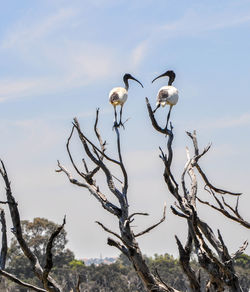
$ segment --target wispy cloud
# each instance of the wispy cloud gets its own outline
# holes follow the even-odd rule
[[[137,67],[142,63],[146,55],[148,48],[148,41],[146,40],[141,42],[132,50],[131,54],[131,58],[132,66],[136,68]]]
[[[230,117],[220,118],[207,124],[206,127],[213,128],[225,128],[238,127],[249,126],[250,124],[250,115],[248,112],[237,117]]]
[[[12,53],[21,65],[25,62],[25,66],[21,76],[10,77],[0,80],[0,102],[6,101],[10,99],[28,96],[34,96],[54,92],[61,92],[65,90],[84,86],[101,79],[109,77],[120,71],[122,67],[126,67],[129,62],[134,69],[138,66],[143,58],[144,52],[144,45],[140,44],[134,49],[128,52],[126,58],[121,58],[117,49],[107,43],[91,42],[81,37],[77,38],[72,38],[68,30],[74,20],[76,23],[79,16],[75,10],[70,8],[64,8],[46,17],[43,17],[37,20],[31,19],[29,22],[26,18],[21,25],[15,25],[8,32],[0,44],[0,50],[3,52],[11,49]],[[57,31],[62,28],[66,31],[64,37]],[[26,75],[34,77],[25,78]],[[46,72],[43,71],[46,67]]]
[[[165,31],[165,33],[169,33],[169,36],[184,35],[188,34],[189,35],[206,32],[206,31],[217,30],[237,26],[246,23],[250,23],[250,13],[243,14],[227,13],[222,13],[203,15],[191,10],[186,13],[182,18],[176,21],[159,27],[159,31]]]
[[[142,44],[141,48],[139,45],[137,54],[140,56],[140,50],[145,53],[146,50],[150,50],[169,39],[178,37],[197,36],[202,36],[206,33],[210,31],[217,31],[228,28],[236,27],[245,24],[250,24],[250,11],[247,10],[239,12],[232,7],[230,9],[226,9],[221,11],[209,12],[205,8],[198,10],[194,8],[191,8],[185,11],[185,13],[178,19],[173,20],[159,25],[157,22],[152,29],[147,38],[140,44]]]
[[[6,80],[0,80],[0,102],[4,102],[5,101],[16,97],[17,96],[26,96],[27,94],[31,94],[38,89],[42,87],[41,80],[8,80],[4,79]]]
[[[62,26],[65,26],[68,22],[70,20],[76,15],[76,11],[70,8],[64,8],[47,17],[43,19],[35,20],[30,19],[29,21],[25,21],[17,23],[14,27],[13,26],[1,43],[1,48],[5,49],[16,48],[22,48],[27,45],[32,43],[46,36],[51,34]]]
[[[158,27],[159,32],[165,32],[167,37],[172,37],[182,35],[193,35],[203,33],[208,31],[217,30],[228,28],[240,25],[246,23],[250,23],[250,13],[248,12],[240,14],[233,12],[235,11],[223,12],[212,14],[198,13],[193,10],[189,10],[191,11],[186,12],[184,16],[178,20]]]
[[[214,118],[216,119],[203,120],[198,122],[196,121],[191,122],[187,127],[190,128],[195,128],[200,130],[204,130],[211,129],[209,130],[216,129],[223,129],[230,128],[245,127],[250,126],[250,115],[249,113],[245,113],[243,114],[238,116],[224,117]]]

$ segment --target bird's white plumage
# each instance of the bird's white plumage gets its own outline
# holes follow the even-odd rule
[[[156,104],[157,106],[160,105],[163,107],[168,104],[168,105],[172,106],[177,104],[179,97],[177,88],[176,88],[173,86],[164,86],[160,88],[157,95],[157,100]]]
[[[120,105],[123,106],[123,105],[126,101],[128,96],[128,92],[125,88],[121,87],[116,87],[112,89],[109,94],[109,102],[114,106]]]

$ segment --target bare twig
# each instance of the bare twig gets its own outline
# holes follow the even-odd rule
[[[128,217],[128,221],[130,221],[132,218],[133,217],[137,215],[148,216],[150,215],[147,213],[135,212],[137,213],[133,213]]]
[[[101,150],[96,146],[81,132],[79,124],[77,119],[75,117],[74,119],[74,123],[76,124],[74,124],[80,134],[81,137],[82,135],[82,138],[88,142],[92,147],[96,149],[96,151],[100,153],[102,155],[108,160],[114,163],[119,165],[119,162],[113,159],[108,156]]]
[[[144,234],[149,232],[153,229],[155,228],[163,222],[165,221],[166,215],[166,203],[164,203],[164,207],[162,219],[157,223],[151,226],[145,230],[135,235],[135,237],[138,237],[144,235]]]
[[[128,182],[128,177],[127,172],[124,165],[122,158],[120,142],[120,135],[117,127],[116,126],[115,130],[117,137],[117,147],[119,159],[120,165],[121,170],[122,170],[124,181],[122,192],[125,198],[127,204],[127,198]]]
[[[228,218],[234,221],[239,223],[243,226],[249,229],[250,229],[250,223],[246,221],[239,215],[237,215],[237,212],[235,212],[236,216],[233,215],[228,212],[224,207],[217,197],[216,196],[217,203],[218,203],[220,207],[216,207],[216,206],[207,201],[203,201],[203,200],[197,197],[198,201],[212,208],[221,213]],[[230,206],[226,204],[225,204],[228,208]],[[232,207],[231,209],[230,207],[231,211],[233,211]]]
[[[122,236],[120,236],[116,233],[112,231],[103,225],[101,222],[97,221],[95,222],[102,227],[105,231],[115,236],[120,240],[123,242],[123,239],[120,237]]]
[[[239,196],[243,193],[237,193],[221,189],[214,187],[209,181],[207,177],[201,168],[197,162],[195,166],[198,171],[206,184],[208,186],[216,192],[222,194],[227,194],[235,196]]]
[[[231,259],[233,260],[240,256],[246,249],[248,245],[248,241],[246,241],[248,240],[244,241],[243,245],[233,254],[231,255]]]
[[[99,188],[94,185],[90,185],[87,183],[83,183],[73,178],[69,171],[65,170],[67,169],[61,165],[59,161],[58,160],[58,165],[59,169],[55,171],[58,172],[64,172],[67,176],[69,180],[71,183],[81,187],[87,188],[92,195],[101,203],[104,209],[105,209],[111,213],[119,217],[121,213],[121,211],[118,207],[107,200],[106,196],[102,193],[100,192]]]

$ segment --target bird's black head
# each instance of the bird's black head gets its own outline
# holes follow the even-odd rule
[[[172,85],[172,84],[175,79],[176,74],[173,72],[175,71],[169,70],[164,73],[155,78],[152,82],[152,83],[157,79],[161,77],[167,76],[168,78],[169,76],[169,80],[168,85]]]
[[[129,85],[128,84],[128,79],[131,79],[137,82],[143,87],[142,83],[132,76],[131,74],[127,73],[123,76],[123,80],[125,84],[125,86],[128,90]]]

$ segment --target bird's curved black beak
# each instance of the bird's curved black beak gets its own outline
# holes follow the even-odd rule
[[[141,82],[132,76],[128,79],[132,79],[137,82],[143,87],[141,88],[144,88]]]
[[[164,73],[160,75],[159,76],[152,80],[152,83],[157,79],[161,77],[163,77],[167,75]]]

